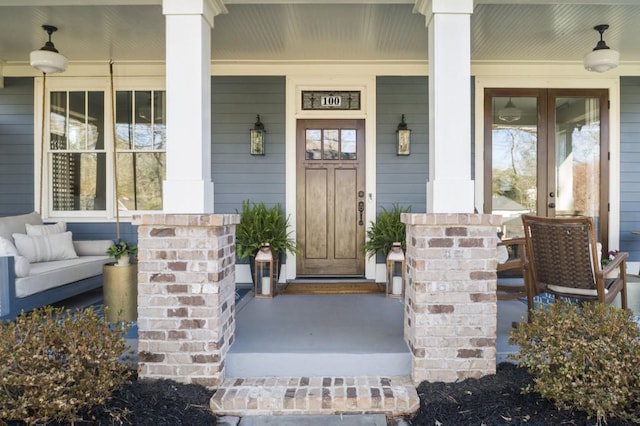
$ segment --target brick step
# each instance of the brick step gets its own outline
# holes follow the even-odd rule
[[[391,416],[405,415],[415,412],[419,407],[419,399],[416,389],[409,376],[374,377],[370,376],[349,376],[347,377],[268,377],[234,378],[225,379],[213,396],[210,402],[211,409],[217,415],[249,416],[254,415],[317,415],[379,413]]]

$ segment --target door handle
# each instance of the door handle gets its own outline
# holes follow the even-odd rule
[[[364,206],[364,202],[363,201],[359,201],[361,202],[358,202],[359,220],[359,225],[361,226],[364,224],[363,219]]]

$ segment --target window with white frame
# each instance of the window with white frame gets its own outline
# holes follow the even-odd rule
[[[110,101],[111,96],[109,90],[63,90],[51,89],[49,93],[48,127],[49,141],[43,147],[45,151],[43,190],[49,217],[74,217],[113,218],[118,208],[118,215],[136,211],[162,210],[162,183],[165,178],[165,151],[166,147],[165,90],[115,90],[113,107]]]

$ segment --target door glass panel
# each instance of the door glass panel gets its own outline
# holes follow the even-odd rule
[[[341,129],[341,159],[348,160],[356,160],[356,129]]]
[[[555,103],[556,117],[555,128],[556,150],[556,159],[555,163],[556,171],[556,216],[590,216],[596,219],[599,217],[600,147],[600,119],[599,102],[598,98],[573,97],[557,97]]]
[[[332,159],[338,159],[339,149],[339,143],[338,134],[339,134],[337,129],[325,129],[323,141],[324,145],[324,153],[323,158],[331,160]]]
[[[492,139],[492,168],[491,172],[492,180],[492,213],[502,215],[502,220],[500,230],[503,238],[511,238],[523,235],[521,218],[522,214],[536,214],[537,192],[537,154],[538,128],[536,107],[537,102],[535,97],[493,97]]]
[[[311,160],[321,159],[322,150],[321,137],[321,129],[306,129],[305,136],[306,155],[306,159]]]

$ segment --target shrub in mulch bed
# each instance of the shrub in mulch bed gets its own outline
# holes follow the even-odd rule
[[[433,382],[435,383],[423,382],[419,385],[420,409],[409,420],[413,426],[486,425],[533,425],[537,426],[562,425],[596,425],[596,418],[588,419],[586,413],[566,410],[558,410],[551,401],[545,399],[535,392],[524,394],[521,390],[534,382],[527,370],[510,363],[500,363],[495,374],[476,379],[468,379],[453,383]],[[609,418],[608,426],[628,425],[632,424]]]

